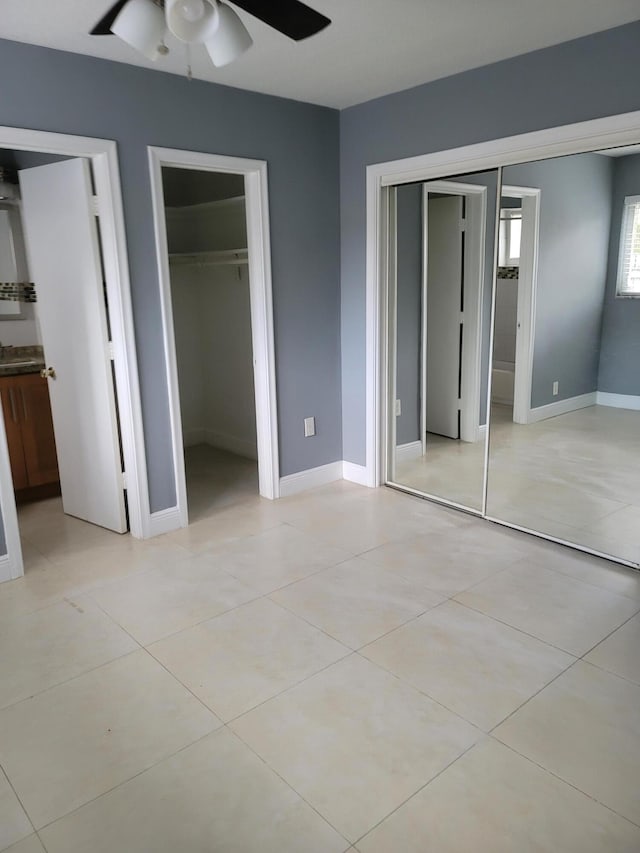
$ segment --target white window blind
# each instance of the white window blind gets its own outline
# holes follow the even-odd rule
[[[622,297],[633,297],[640,298],[640,196],[629,196],[624,198],[624,203],[620,241],[616,295]]]

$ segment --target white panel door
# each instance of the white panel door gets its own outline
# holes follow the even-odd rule
[[[462,211],[463,199],[459,195],[439,198],[429,198],[428,204],[427,227],[428,243],[427,252],[427,325],[426,348],[426,431],[455,439],[459,439],[459,405],[462,265],[463,261],[462,238]]]
[[[73,159],[20,171],[23,219],[31,278],[35,283],[38,302],[38,312],[47,364],[55,369],[55,378],[48,379],[64,509],[68,514],[121,533],[127,530],[115,396],[108,344],[107,320],[102,270],[96,223],[92,205],[91,180],[88,161]]]

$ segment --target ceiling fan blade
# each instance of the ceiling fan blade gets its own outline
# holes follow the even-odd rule
[[[236,6],[252,15],[295,41],[299,41],[309,37],[320,31],[330,24],[331,20],[298,0],[279,0],[275,2],[268,0],[231,0]]]
[[[129,0],[118,0],[94,27],[90,32],[90,35],[112,35],[111,28],[116,18],[121,10]]]

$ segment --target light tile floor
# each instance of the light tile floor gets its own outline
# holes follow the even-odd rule
[[[331,853],[352,850],[362,853],[522,853],[636,853],[640,848],[640,677],[637,650],[640,620],[640,574],[397,492],[339,483],[273,503],[238,493],[211,507],[188,529],[143,544],[61,517],[59,501],[47,501],[20,511],[28,564],[25,579],[0,585],[0,849],[20,853]]]
[[[601,406],[593,406],[527,425],[514,424],[510,407],[492,404],[491,415],[487,512],[490,516],[638,564],[640,560],[640,412]],[[417,459],[399,461],[396,467],[396,482],[416,490],[450,500],[480,510],[482,503],[485,442],[467,443],[429,435],[426,455]]]

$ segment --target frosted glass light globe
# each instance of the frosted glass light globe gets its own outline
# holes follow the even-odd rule
[[[191,23],[195,23],[201,20],[205,13],[205,9],[203,0],[182,0],[181,9],[182,14],[186,21]]]

